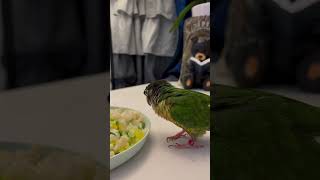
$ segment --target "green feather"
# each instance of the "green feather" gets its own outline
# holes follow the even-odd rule
[[[145,88],[144,94],[146,95],[148,104],[151,105],[155,112],[160,116],[170,121],[185,130],[188,134],[194,138],[196,138],[206,133],[206,132],[210,127],[210,96],[202,93],[184,89],[176,88],[169,83],[165,80],[159,80],[151,83]]]
[[[209,1],[206,0],[194,0],[191,2],[182,10],[177,18],[170,29],[170,32],[172,32],[176,30],[179,26],[179,25],[184,19],[187,13],[195,6],[202,3],[207,2]]]
[[[162,110],[162,114],[168,113],[172,119],[174,124],[176,124],[188,132],[192,136],[195,138],[204,134],[210,127],[210,97],[202,93],[196,92],[189,90],[180,89],[172,87],[172,89],[161,94],[160,98],[165,104],[169,108],[165,108],[170,112],[163,112]]]

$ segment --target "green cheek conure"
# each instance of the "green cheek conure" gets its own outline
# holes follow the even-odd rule
[[[176,143],[173,147],[180,148],[198,148],[203,146],[196,143],[197,138],[203,135],[210,130],[210,96],[197,92],[189,90],[184,89],[176,88],[166,81],[164,80],[159,80],[149,84],[146,88],[144,92],[147,98],[148,103],[159,116],[173,123],[182,129],[182,131],[173,136],[167,138],[167,141],[171,141],[176,140],[183,136],[189,135],[190,137],[187,143],[183,144]]]
[[[254,90],[248,90],[219,85],[213,85],[212,100],[212,122],[211,128],[213,135],[211,154],[212,180],[316,180],[320,180],[320,144],[316,141],[315,137],[320,135],[320,109],[316,107],[281,96]]]

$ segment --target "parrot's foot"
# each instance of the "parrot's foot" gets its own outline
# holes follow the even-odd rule
[[[203,148],[204,146],[199,144],[195,144],[197,143],[193,140],[191,139],[187,142],[189,143],[183,144],[176,143],[175,145],[170,145],[167,147],[174,147],[178,149],[194,149]]]
[[[166,141],[167,139],[167,142],[176,140],[182,137],[188,136],[187,135],[186,133],[183,129],[182,131],[173,136],[167,137]]]

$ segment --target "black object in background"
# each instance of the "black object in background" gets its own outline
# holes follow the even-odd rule
[[[106,46],[106,36],[109,30],[106,25],[109,24],[107,4],[101,0],[32,0],[2,0],[2,10],[4,25],[4,35],[5,39],[4,46],[4,64],[8,74],[8,88],[12,88],[41,83],[95,73],[102,72],[109,70],[109,61],[108,52]]]
[[[211,15],[210,13],[211,18],[211,22],[212,26],[211,31],[212,32],[211,43],[213,58],[212,57],[213,62],[217,62],[222,53],[224,45],[225,33],[226,29],[228,12],[229,8],[230,0],[216,0],[212,2],[211,7]]]
[[[320,65],[319,57],[320,33],[320,16],[319,12],[320,8],[320,1],[306,1],[302,0],[281,5],[278,4],[282,1],[271,0],[263,1],[242,0],[242,1],[233,0],[230,5],[224,49],[224,56],[228,67],[231,71],[234,79],[239,86],[249,88],[254,88],[266,84],[298,84],[298,87],[306,91],[320,93],[320,73],[319,69]],[[295,11],[292,7],[296,7]]]

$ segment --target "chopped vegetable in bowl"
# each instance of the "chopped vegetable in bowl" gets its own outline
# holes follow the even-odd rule
[[[126,150],[130,147],[132,146],[142,139],[145,135],[146,131],[144,119],[143,115],[138,112],[132,110],[126,109],[120,109],[116,108],[110,110],[110,157],[112,157]]]

